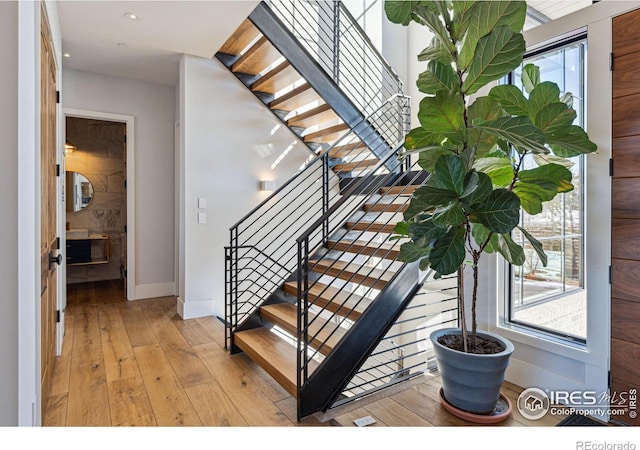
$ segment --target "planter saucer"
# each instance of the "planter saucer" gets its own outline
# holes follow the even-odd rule
[[[512,409],[512,405],[509,399],[505,395],[501,393],[495,408],[490,414],[479,414],[473,413],[459,409],[447,402],[444,396],[442,387],[438,392],[442,406],[450,413],[457,417],[470,422],[478,424],[494,424],[499,423],[507,419],[511,415]]]

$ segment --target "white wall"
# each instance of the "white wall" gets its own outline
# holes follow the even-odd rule
[[[179,234],[186,239],[179,255],[180,273],[179,311],[183,319],[213,314],[224,317],[224,247],[229,245],[229,228],[269,195],[258,190],[259,179],[277,180],[278,187],[291,177],[311,154],[299,141],[273,170],[271,166],[297,138],[225,67],[216,60],[203,59],[185,55],[182,59],[180,69],[180,162],[178,187],[183,193],[179,207],[180,221],[183,227]],[[197,197],[207,198],[207,223],[197,224]]]
[[[0,227],[3,231],[3,238],[0,242],[0,252],[3,256],[0,272],[0,284],[3,288],[3,295],[0,304],[0,347],[0,380],[4,380],[0,385],[0,426],[18,426],[18,266],[16,262],[18,258],[18,198],[17,194],[18,178],[18,74],[16,68],[18,64],[18,2],[0,2],[0,59],[5,62],[0,69],[0,139],[3,143],[2,160],[0,167],[0,210],[4,212],[0,217]]]
[[[65,69],[63,73],[62,95],[64,108],[69,108],[132,116],[135,118],[135,217],[136,229],[127,232],[135,232],[135,257],[135,299],[171,295],[175,295],[174,252],[175,231],[174,222],[174,134],[175,88],[171,86]],[[128,266],[128,272],[134,269]]]

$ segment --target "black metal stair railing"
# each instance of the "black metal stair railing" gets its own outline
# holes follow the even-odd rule
[[[421,374],[426,367],[427,340],[424,314],[412,313],[412,308],[418,312],[423,305],[418,301],[412,304],[416,293],[428,274],[421,273],[415,264],[404,264],[398,261],[393,247],[389,247],[389,238],[393,225],[400,219],[395,215],[410,202],[409,186],[424,185],[428,180],[415,162],[401,177],[394,177],[391,172],[383,176],[374,176],[375,170],[367,177],[360,180],[360,188],[368,192],[376,192],[383,188],[398,186],[397,193],[381,196],[375,201],[371,195],[361,196],[347,204],[346,199],[339,200],[328,211],[297,238],[298,250],[298,348],[298,360],[299,417],[318,411],[325,411],[335,403],[341,403],[396,382]],[[317,239],[326,220],[337,225],[329,229],[329,235],[338,237],[356,235],[360,246],[363,241],[369,250],[366,255],[358,252],[354,243],[339,250]],[[337,304],[331,311],[317,302],[320,297],[318,289],[327,295],[332,286],[322,277],[329,274],[343,286],[326,304]],[[390,280],[383,288],[372,286],[344,268],[345,264],[357,264],[359,276]],[[398,166],[403,163],[398,159],[399,146],[378,168],[391,161]],[[365,202],[368,206],[377,205],[376,212],[360,212]],[[334,215],[357,218],[346,222],[331,220]],[[323,265],[319,266],[317,255],[327,251]],[[323,351],[323,347],[332,345],[331,352]],[[358,215],[363,215],[366,221],[358,221]]]
[[[369,167],[364,163],[359,167],[359,161],[365,161],[371,149],[355,145],[349,150],[348,143],[358,141],[364,134],[381,132],[388,136],[395,136],[394,143],[379,139],[379,152],[390,154],[390,148],[402,141],[408,120],[407,97],[394,95],[322,154],[308,162],[305,167],[230,228],[230,245],[225,248],[225,319],[227,323],[225,341],[226,348],[233,348],[233,334],[243,322],[291,276],[297,267],[297,255],[296,238],[301,230],[327,212],[331,206],[343,199],[340,205],[347,205],[356,197],[352,195],[360,184],[360,178],[374,174],[390,174],[386,167]],[[331,168],[329,155],[334,146],[347,146],[344,157],[354,163],[351,169],[357,177],[343,179]],[[334,226],[333,221],[343,219],[337,214],[323,222],[320,233],[310,240],[315,244],[327,239],[330,227]]]
[[[270,0],[266,2],[295,37],[301,42],[308,52],[359,109],[366,115],[373,111],[393,94],[403,93],[404,87],[401,79],[371,41],[369,37],[341,1],[304,0]]]

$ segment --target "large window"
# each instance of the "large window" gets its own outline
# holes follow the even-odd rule
[[[526,261],[522,267],[510,266],[510,300],[507,306],[507,317],[510,322],[581,342],[586,340],[586,292],[584,288],[584,214],[585,200],[584,177],[584,156],[571,159],[574,189],[571,193],[558,196],[546,204],[542,213],[536,216],[530,216],[523,211],[521,218],[522,225],[542,242],[548,258],[548,264],[544,268],[534,249],[517,229],[513,236],[515,241],[520,243],[525,249]],[[532,63],[540,67],[541,80],[557,82],[562,93],[571,93],[573,97],[573,106],[577,113],[576,124],[584,126],[585,93],[585,71],[586,39],[573,41],[526,57],[522,65]],[[512,74],[512,82],[521,87],[521,67]],[[535,167],[537,163],[530,155],[522,162],[525,167]]]

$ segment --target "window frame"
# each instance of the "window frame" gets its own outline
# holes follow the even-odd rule
[[[577,349],[583,350],[587,348],[587,336],[583,337],[519,320],[515,318],[512,305],[514,300],[514,267],[505,260],[500,271],[502,280],[498,282],[498,286],[502,288],[502,311],[499,317],[499,325],[531,336],[542,337],[552,342],[564,344]],[[588,120],[586,116],[587,108],[587,87],[586,83],[587,73],[587,59],[588,37],[586,28],[569,35],[539,46],[525,53],[523,61],[541,55],[565,48],[578,43],[583,43],[583,52],[581,56],[582,74],[582,106],[580,112],[584,128]],[[580,246],[582,264],[580,270],[581,287],[550,295],[551,302],[580,289],[586,291],[585,277],[587,272],[586,243],[587,238],[586,221],[587,188],[586,159],[581,155],[580,171],[582,204],[580,212],[581,235]],[[514,84],[514,72],[510,72],[505,79],[507,84]],[[566,239],[564,228],[561,239]],[[585,327],[589,318],[585,317]],[[585,298],[585,308],[588,306]]]

